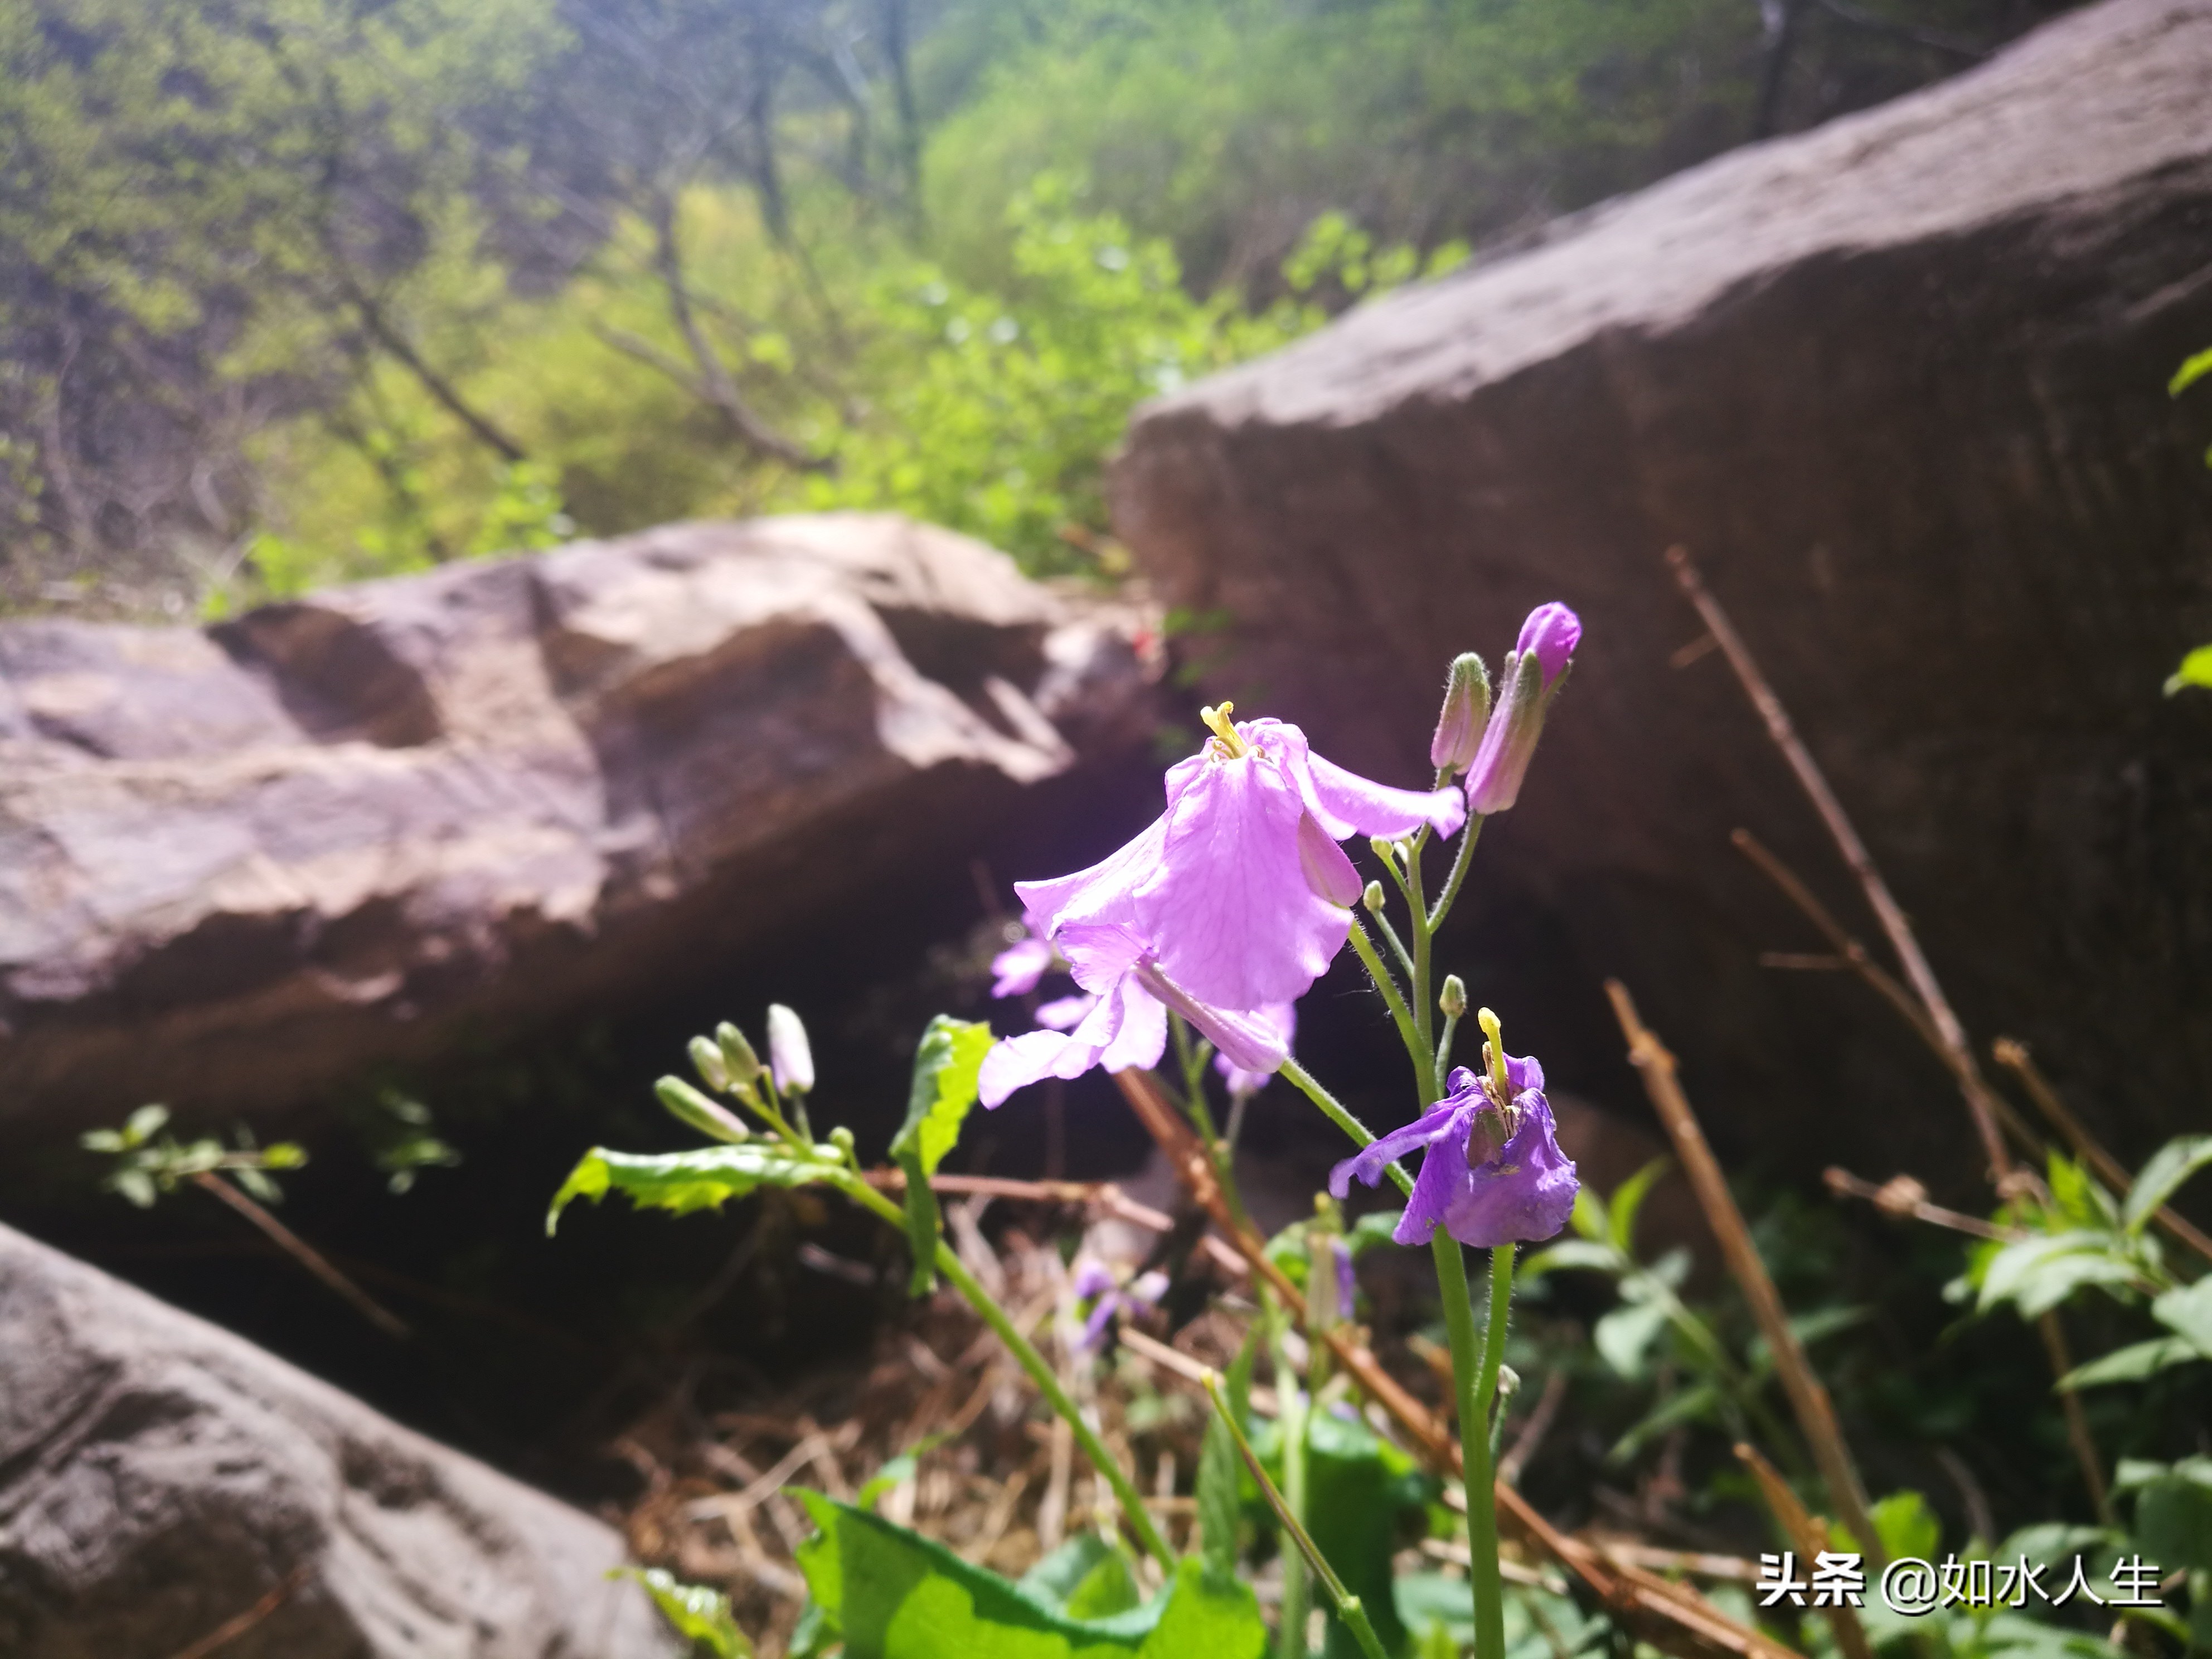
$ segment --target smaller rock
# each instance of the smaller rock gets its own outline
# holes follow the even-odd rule
[[[681,1646],[635,1585],[606,1577],[624,1558],[617,1534],[562,1504],[410,1431],[264,1352],[4,1227],[0,1226],[0,1651],[13,1659],[170,1659],[276,1595],[276,1605],[222,1646],[225,1659],[674,1659]]]

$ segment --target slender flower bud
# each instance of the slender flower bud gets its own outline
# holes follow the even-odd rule
[[[735,1144],[750,1139],[750,1132],[738,1118],[678,1078],[666,1075],[655,1083],[655,1096],[666,1110],[684,1123],[715,1139]]]
[[[729,1072],[720,1049],[710,1040],[702,1036],[696,1036],[690,1041],[688,1052],[698,1076],[708,1088],[720,1091],[726,1091],[730,1085]]]
[[[741,1091],[749,1087],[761,1074],[763,1068],[751,1044],[741,1030],[727,1021],[718,1025],[714,1036],[722,1056],[730,1087]]]
[[[1533,611],[1524,623],[1516,650],[1507,654],[1500,673],[1500,688],[1478,750],[1467,771],[1469,812],[1483,816],[1510,808],[1514,804],[1540,737],[1548,706],[1564,680],[1580,637],[1581,625],[1573,611],[1555,602]]]
[[[1492,694],[1486,667],[1480,655],[1469,652],[1455,658],[1450,666],[1442,708],[1431,744],[1431,763],[1443,771],[1463,772],[1477,754],[1491,708]]]
[[[1302,869],[1312,890],[1330,903],[1346,909],[1361,897],[1362,887],[1355,868],[1339,845],[1309,812],[1301,816],[1296,841]]]
[[[802,1094],[813,1089],[815,1079],[814,1063],[805,1028],[795,1012],[785,1005],[770,1005],[767,1016],[771,1073],[777,1090],[783,1094]]]
[[[1464,981],[1455,974],[1447,974],[1439,994],[1438,1005],[1440,1012],[1448,1017],[1455,1018],[1464,1015],[1469,1006]]]
[[[1385,899],[1383,889],[1379,880],[1370,880],[1366,884],[1362,896],[1362,903],[1370,913],[1380,914],[1384,908]]]

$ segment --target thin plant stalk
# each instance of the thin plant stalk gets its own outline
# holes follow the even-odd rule
[[[1360,1598],[1351,1592],[1336,1574],[1282,1492],[1268,1477],[1224,1395],[1218,1374],[1206,1371],[1203,1383],[1215,1412],[1229,1431],[1244,1463],[1304,1563],[1330,1597],[1340,1619],[1354,1637],[1366,1659],[1388,1659]],[[1303,1644],[1303,1629],[1297,1638]]]
[[[1283,1454],[1284,1479],[1279,1510],[1287,1525],[1303,1532],[1308,1501],[1308,1422],[1310,1398],[1289,1358],[1283,1326],[1288,1323],[1286,1316],[1277,1313],[1273,1345],[1279,1407],[1278,1424]],[[1277,1647],[1280,1659],[1305,1659],[1308,1614],[1310,1605],[1310,1569],[1298,1553],[1286,1553],[1284,1557]]]
[[[1869,1559],[1886,1566],[1887,1556],[1872,1520],[1867,1497],[1826,1389],[1813,1369],[1677,1077],[1674,1056],[1642,1022],[1625,985],[1607,980],[1606,988],[1630,1054],[1731,1271],[1769,1346],[1781,1382],[1836,1510]]]
[[[410,1327],[377,1302],[261,1205],[218,1175],[203,1170],[188,1177],[197,1185],[234,1210],[386,1334],[399,1340],[410,1339]]]
[[[1114,1492],[1133,1534],[1171,1577],[1176,1569],[1176,1557],[1138,1492],[1066,1391],[1050,1364],[948,1246],[940,1241],[936,1254],[936,1268],[969,1303],[1032,1380],[1053,1409],[1068,1425],[1080,1449]],[[840,1171],[839,1189],[894,1227],[904,1228],[905,1212],[859,1177]]]

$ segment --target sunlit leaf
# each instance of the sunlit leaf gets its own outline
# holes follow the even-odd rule
[[[714,1207],[765,1186],[789,1188],[822,1180],[836,1155],[834,1148],[817,1148],[819,1161],[802,1160],[778,1144],[762,1141],[656,1155],[633,1155],[594,1147],[580,1161],[554,1197],[547,1216],[547,1232],[551,1236],[565,1207],[579,1197],[597,1201],[611,1190],[623,1192],[638,1207],[661,1209],[678,1215]]]
[[[1632,1255],[1635,1224],[1642,1206],[1651,1188],[1670,1169],[1672,1159],[1663,1156],[1652,1159],[1614,1188],[1610,1201],[1607,1235],[1612,1243],[1624,1253]]]
[[[2056,1387],[2063,1390],[2142,1381],[2173,1365],[2204,1358],[2191,1342],[2178,1335],[2149,1340],[2124,1346],[2074,1369],[2060,1379]]]
[[[2122,1210],[2123,1224],[2130,1233],[2140,1233],[2155,1214],[2193,1174],[2212,1164],[2212,1134],[2179,1138],[2166,1143],[2147,1162],[2130,1187]],[[2208,684],[2212,684],[2212,647],[2205,651]]]
[[[734,1620],[726,1595],[707,1587],[684,1583],[663,1569],[618,1569],[610,1577],[628,1577],[639,1583],[672,1626],[690,1642],[704,1644],[719,1659],[750,1659],[754,1649]]]
[[[2203,1356],[2212,1358],[2212,1274],[2190,1286],[2169,1291],[2157,1297],[2151,1304],[2152,1316],[2189,1343]]]
[[[941,1219],[930,1179],[957,1141],[966,1117],[977,1098],[980,1067],[994,1041],[988,1024],[939,1015],[931,1021],[919,1045],[914,1066],[906,1120],[890,1144],[890,1153],[906,1175],[904,1208],[913,1270],[908,1292],[915,1296],[926,1295],[935,1285],[935,1262]]]

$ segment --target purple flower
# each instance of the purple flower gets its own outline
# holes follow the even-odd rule
[[[1232,1097],[1256,1092],[1273,1073],[1249,1071],[1237,1066],[1226,1054],[1216,1054],[1214,1064]],[[1277,1034],[1287,1054],[1296,1030],[1296,1011],[1293,1004],[1270,1005],[1255,1012],[1254,1020],[1264,1023]]]
[[[1016,890],[1056,942],[1073,922],[1116,922],[1150,944],[1156,968],[1191,997],[1221,1009],[1247,1012],[1294,1000],[1308,989],[1345,943],[1362,884],[1338,842],[1355,834],[1401,836],[1426,823],[1447,836],[1464,823],[1465,804],[1456,790],[1407,791],[1373,783],[1313,754],[1298,727],[1268,719],[1231,725],[1225,704],[1203,712],[1216,737],[1166,775],[1167,811],[1138,837],[1095,867],[1054,880],[1017,884]]]
[[[1415,1122],[1384,1136],[1331,1170],[1330,1190],[1340,1200],[1355,1176],[1372,1187],[1390,1162],[1417,1147],[1426,1149],[1412,1194],[1393,1236],[1401,1245],[1424,1244],[1439,1224],[1462,1243],[1484,1247],[1549,1238],[1560,1231],[1571,1212],[1578,1186],[1575,1166],[1559,1149],[1540,1064],[1533,1058],[1504,1059],[1511,1099],[1501,1102],[1495,1085],[1462,1066],[1452,1070],[1446,1097]]]
[[[1092,1300],[1092,1305],[1079,1334],[1069,1344],[1076,1353],[1090,1353],[1098,1349],[1116,1316],[1156,1306],[1169,1285],[1165,1274],[1156,1271],[1142,1274],[1124,1288],[1118,1284],[1110,1270],[1097,1261],[1086,1260],[1077,1271],[1070,1288],[1076,1304]]]
[[[1358,1292],[1358,1283],[1352,1250],[1343,1240],[1339,1239],[1333,1244],[1337,1282],[1338,1311],[1340,1318],[1351,1319],[1354,1315]]]
[[[1033,991],[1045,973],[1050,969],[1055,955],[1049,941],[1042,937],[1040,931],[1032,927],[1027,935],[995,956],[990,964],[995,978],[991,994],[997,999],[1025,995]]]
[[[1526,618],[1515,651],[1507,655],[1501,672],[1499,694],[1466,778],[1468,811],[1479,816],[1507,810],[1514,805],[1538,741],[1550,702],[1557,693],[1581,636],[1581,624],[1575,612],[1556,601],[1539,607]]]
[[[1126,927],[1112,922],[1073,922],[1062,925],[1055,939],[1078,983],[1092,1000],[1075,1017],[1076,998],[1052,1006],[1054,1016],[1074,1018],[1071,1030],[1039,1030],[998,1042],[986,1056],[979,1077],[979,1097],[987,1108],[996,1108],[1017,1089],[1052,1076],[1070,1079],[1097,1066],[1111,1071],[1156,1066],[1165,1048],[1167,1009],[1173,1007],[1243,1070],[1266,1074],[1280,1066],[1286,1052],[1272,1025],[1199,1002],[1161,972],[1147,944]]]

